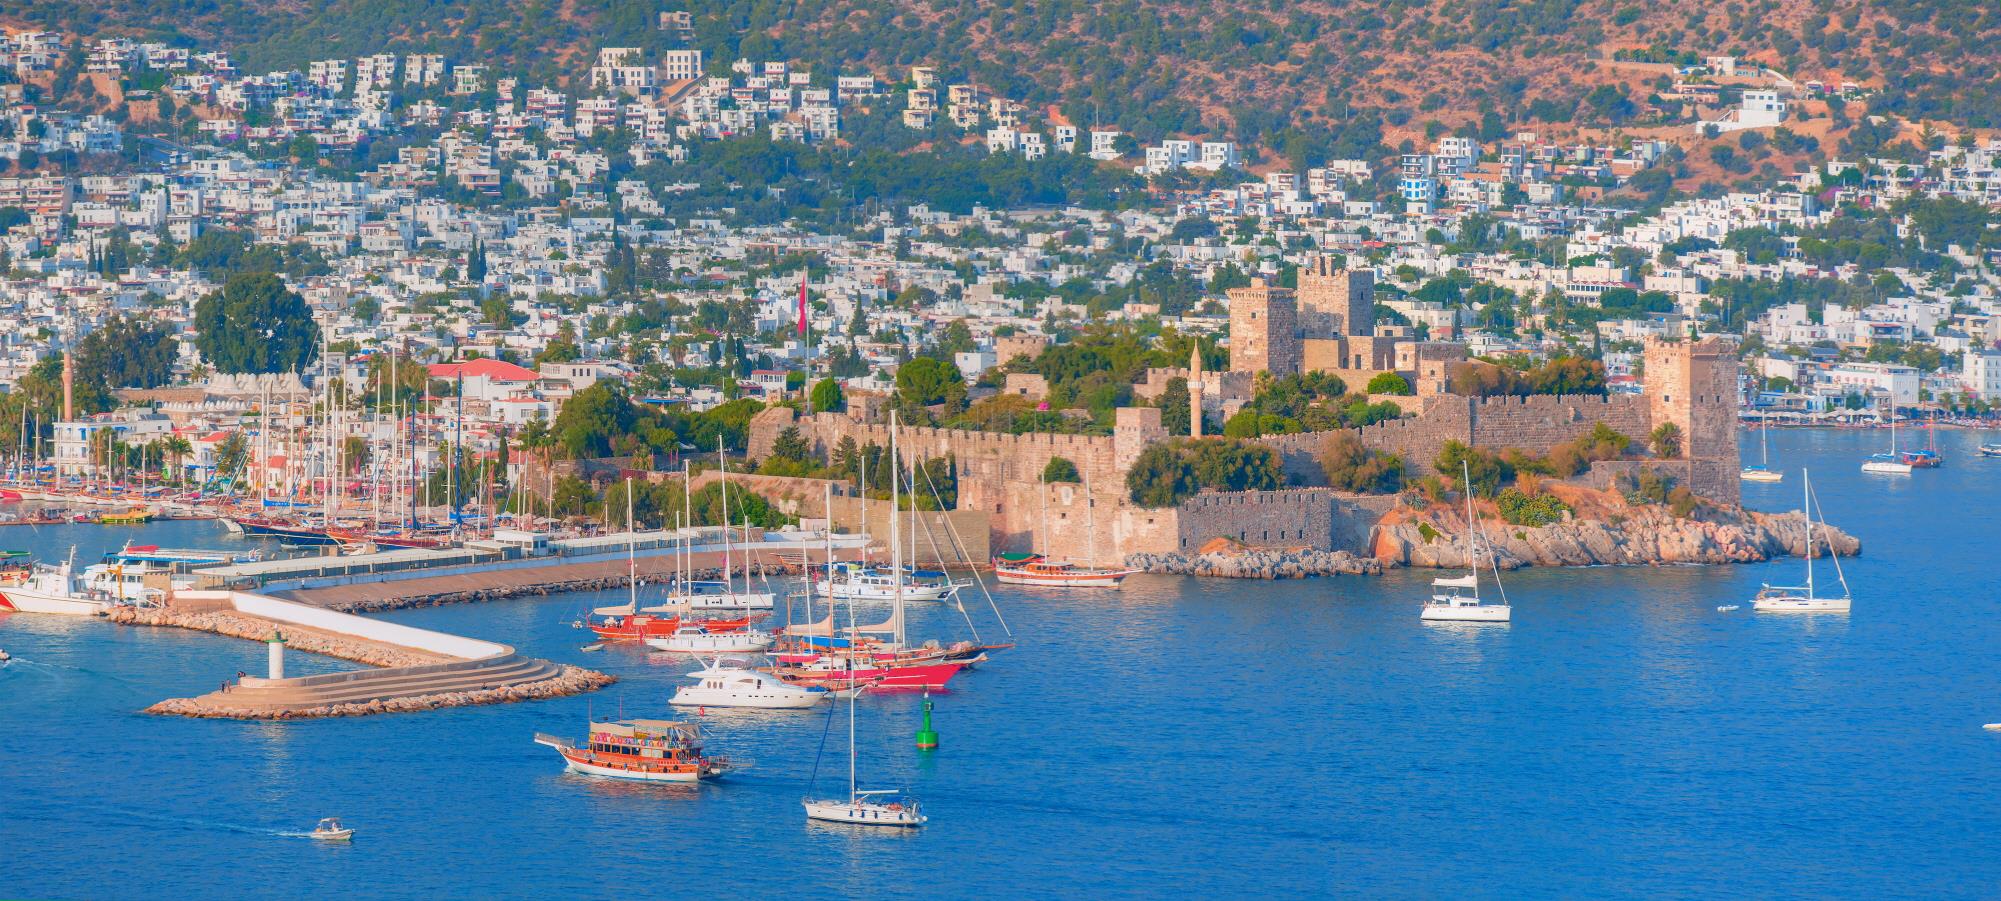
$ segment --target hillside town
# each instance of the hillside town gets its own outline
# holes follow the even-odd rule
[[[221,52],[21,31],[0,52],[1,229],[1,440],[17,480],[36,470],[92,487],[129,480],[274,500],[366,495],[372,504],[608,519],[614,482],[673,470],[717,450],[773,477],[851,472],[891,410],[925,433],[911,459],[949,461],[932,504],[988,509],[996,549],[1043,547],[1065,527],[1032,520],[1020,491],[1083,479],[1082,508],[1126,518],[1116,534],[1140,537],[1151,511],[1242,491],[1393,492],[1427,475],[1452,433],[1478,451],[1545,453],[1615,419],[1637,457],[1685,461],[1678,480],[1721,502],[1735,501],[1736,416],[1812,423],[1985,416],[2001,403],[2000,138],[1940,137],[1902,157],[1837,157],[1788,171],[1766,163],[1752,186],[1669,196],[1689,158],[1680,138],[1631,136],[1601,145],[1452,132],[1382,159],[1326,159],[1302,168],[1261,149],[1196,136],[1144,146],[1113,125],[1074,123],[920,66],[892,72],[821,72],[788,63],[605,47],[570,87],[538,86],[432,53],[315,61],[306,71],[243,73]],[[1018,202],[906,202],[817,176],[784,184],[763,165],[811,162],[787,149],[917,140],[955,144],[1025,181]],[[1678,72],[1674,96],[1737,102],[1688,129],[1727,170],[1815,140],[1789,128],[1788,104],[1858,89],[1791,82],[1717,57]],[[1216,479],[1152,496],[1135,472],[1152,446],[1209,435],[1275,452],[1270,478]],[[1500,441],[1442,423],[1551,398],[1578,410],[1578,395],[1613,407],[1573,428]],[[1394,466],[1396,478],[1338,480],[1325,443],[1342,430],[1361,436],[1362,465]],[[1101,197],[1034,184],[1056,161],[1107,181]],[[1202,524],[1169,541],[1110,540],[1103,556],[1200,544]],[[1022,458],[979,434],[1047,443]],[[82,92],[107,104],[49,104]],[[1259,541],[1297,541],[1298,524]]]

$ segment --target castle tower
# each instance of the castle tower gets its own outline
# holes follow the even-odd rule
[[[1338,270],[1331,255],[1315,255],[1300,269],[1297,295],[1298,323],[1304,338],[1325,340],[1346,336],[1368,336],[1373,334],[1373,270]]]
[[[1276,375],[1290,375],[1300,372],[1302,351],[1297,322],[1297,304],[1292,290],[1268,285],[1260,278],[1254,278],[1250,286],[1230,289],[1228,295],[1231,320],[1231,371],[1254,373],[1268,371]]]
[[[1199,344],[1191,347],[1191,359],[1189,368],[1188,387],[1190,399],[1190,436],[1196,438],[1202,437],[1203,423],[1203,371]]]
[[[1650,420],[1655,428],[1664,423],[1675,423],[1682,431],[1683,455],[1690,460],[1694,483],[1690,487],[1699,494],[1725,503],[1738,503],[1742,494],[1737,473],[1740,467],[1737,428],[1738,375],[1740,364],[1733,350],[1719,341],[1649,340],[1644,351],[1644,392],[1648,399]]]

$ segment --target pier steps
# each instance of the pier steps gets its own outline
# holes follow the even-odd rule
[[[546,661],[510,653],[494,658],[424,666],[378,669],[277,680],[246,678],[226,692],[213,693],[199,700],[214,706],[240,710],[285,710],[511,687],[552,679],[561,673],[560,667]]]

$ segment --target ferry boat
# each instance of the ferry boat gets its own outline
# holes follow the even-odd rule
[[[96,518],[96,522],[107,525],[140,525],[150,522],[156,514],[151,510],[139,508],[133,508],[122,512],[101,514]]]
[[[643,720],[591,722],[585,744],[580,747],[561,737],[537,733],[534,742],[556,749],[572,771],[605,778],[659,782],[695,782],[720,776],[737,767],[728,758],[704,756],[699,727],[692,723]]]
[[[1135,570],[1088,568],[1065,562],[1053,562],[1038,554],[1001,554],[994,559],[994,571],[998,581],[1005,584],[1032,585],[1047,587],[1086,588],[1117,588]]]
[[[904,601],[940,601],[972,583],[953,582],[940,572],[905,569],[900,577],[896,572],[885,567],[872,567],[857,563],[836,563],[828,573],[818,568],[811,571],[810,579],[815,593],[835,600],[892,602],[896,599],[900,582]]]
[[[686,675],[697,680],[695,684],[680,687],[669,703],[676,706],[771,709],[801,709],[814,706],[831,693],[825,687],[794,685],[765,673],[743,667],[740,661],[717,658],[700,670]]]
[[[94,616],[106,611],[116,603],[112,596],[89,588],[74,570],[73,549],[71,558],[58,566],[38,565],[24,581],[11,584],[0,584],[0,611],[81,616]]]

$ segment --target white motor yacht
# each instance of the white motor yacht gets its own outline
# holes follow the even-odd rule
[[[821,596],[838,600],[892,602],[897,596],[899,576],[886,567],[871,567],[856,563],[842,563],[833,565],[831,573],[818,573],[811,581],[815,592]],[[959,589],[972,583],[951,582],[940,573],[915,572],[906,568],[901,578],[903,599],[907,601],[941,601]]]
[[[687,675],[697,680],[695,684],[680,687],[670,701],[672,705],[727,708],[800,709],[814,706],[829,694],[823,689],[793,685],[768,674],[743,667],[741,660],[712,660],[705,669]]]

